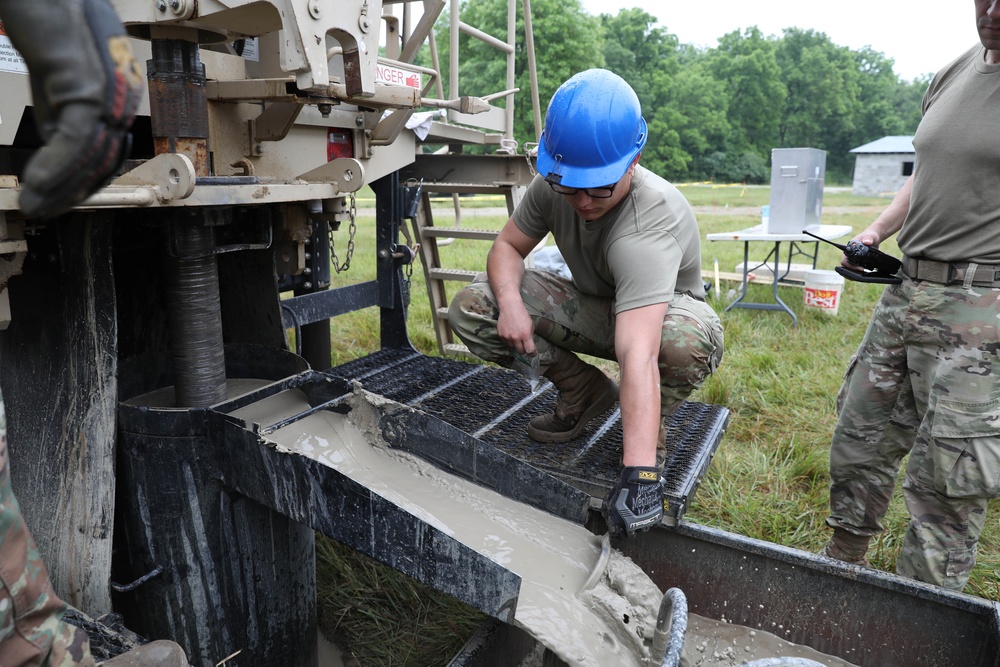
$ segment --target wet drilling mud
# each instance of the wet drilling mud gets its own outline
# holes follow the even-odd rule
[[[350,400],[352,410],[347,414],[322,410],[269,433],[267,437],[281,451],[310,458],[345,475],[522,578],[513,620],[568,665],[619,666],[659,665],[661,657],[649,656],[662,593],[639,567],[582,526],[518,502],[450,474],[413,455],[389,447],[378,432],[379,410],[388,405],[384,399],[360,390]],[[766,656],[799,656],[820,659],[831,667],[848,665],[763,632],[691,616],[681,664],[696,667],[739,664]],[[310,409],[303,393],[289,389],[231,413],[249,423],[269,424]],[[409,409],[393,404],[390,409]]]
[[[330,466],[519,575],[523,579],[514,620],[570,665],[645,665],[644,643],[652,638],[659,598],[654,586],[647,588],[630,582],[632,577],[645,575],[623,556],[612,551],[606,570],[589,589],[585,589],[601,560],[602,540],[583,527],[514,501],[442,471],[416,457],[384,447],[375,431],[376,418],[369,399],[358,393],[349,416],[321,410],[270,434],[268,438],[280,447]],[[265,423],[309,407],[304,397],[294,389],[271,397],[233,414],[246,420]],[[649,591],[631,601],[614,587],[625,588],[630,595],[639,590]]]

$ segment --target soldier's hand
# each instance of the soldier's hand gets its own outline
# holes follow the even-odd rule
[[[121,166],[130,148],[129,130],[143,90],[143,78],[120,20],[107,0],[0,0],[0,16],[13,43],[24,58],[29,70],[36,121],[45,144],[28,162],[22,177],[22,189],[19,202],[22,213],[34,217],[49,217],[63,212],[79,203],[109,180]]]
[[[603,502],[602,511],[606,519],[611,537],[620,538],[629,536],[638,531],[645,530],[660,523],[663,513],[663,489],[659,467],[623,467],[618,481]]]

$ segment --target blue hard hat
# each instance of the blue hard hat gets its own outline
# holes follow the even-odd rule
[[[626,81],[616,74],[604,69],[589,69],[573,76],[560,86],[551,99],[546,114],[544,128],[539,142],[536,164],[537,171],[548,180],[568,187],[579,188],[599,187],[615,183],[623,177],[633,159],[641,152],[647,140],[647,125],[642,116],[638,97]]]

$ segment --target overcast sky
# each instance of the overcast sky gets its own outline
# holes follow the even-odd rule
[[[680,42],[704,46],[715,46],[719,37],[734,30],[758,26],[765,35],[781,35],[784,28],[795,27],[826,33],[834,43],[854,49],[868,45],[895,60],[894,72],[908,81],[922,74],[935,72],[978,41],[973,0],[937,0],[922,2],[891,0],[828,0],[821,2],[796,0],[582,0],[583,8],[592,15],[603,13],[617,14],[620,9],[638,7],[657,18],[661,27],[678,36]]]

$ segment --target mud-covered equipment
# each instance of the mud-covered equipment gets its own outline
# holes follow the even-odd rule
[[[641,106],[634,91],[624,79],[608,70],[590,69],[575,75],[561,85],[551,99],[546,113],[544,127],[539,143],[536,169],[548,181],[568,188],[598,188],[610,185],[620,180],[636,156],[642,151],[647,139],[647,125],[641,114]]]
[[[846,278],[860,282],[891,284],[899,284],[902,280],[895,275],[900,269],[902,265],[898,259],[880,251],[873,246],[869,246],[857,241],[851,241],[846,245],[837,243],[816,235],[807,230],[803,230],[804,234],[828,243],[842,250],[845,256],[852,265],[863,267],[864,271],[860,273],[842,266],[835,267],[836,272]]]
[[[27,216],[49,217],[69,209],[108,181],[121,166],[128,153],[130,142],[128,131],[136,112],[143,87],[143,76],[117,14],[107,0],[55,0],[44,2],[29,0],[0,0],[0,14],[15,46],[22,55],[29,69],[35,118],[40,135],[46,144],[27,164],[22,177],[23,187],[19,201],[22,212]],[[72,24],[76,29],[53,35],[53,26]]]
[[[663,515],[663,484],[658,467],[637,467],[627,466],[622,469],[618,482],[610,491],[603,504],[602,510],[612,536],[618,538],[626,537],[659,524]]]
[[[433,249],[437,238],[486,238],[483,230],[433,223],[429,201],[439,195],[506,193],[509,203],[532,177],[524,154],[461,151],[461,144],[514,148],[499,106],[470,123],[468,97],[455,90],[425,98],[441,77],[413,64],[448,3],[323,0],[202,1],[111,0],[151,78],[133,130],[135,141],[124,172],[81,208],[51,221],[25,221],[17,206],[24,161],[40,145],[29,106],[29,75],[16,64],[0,65],[0,216],[6,223],[3,253],[25,258],[0,296],[0,374],[11,416],[9,445],[19,499],[29,514],[53,582],[95,619],[121,613],[121,626],[146,637],[173,638],[196,667],[212,667],[225,657],[254,667],[317,666],[317,532],[483,612],[488,618],[450,665],[513,667],[538,645],[513,618],[523,599],[521,577],[495,558],[457,539],[439,520],[410,506],[423,491],[390,499],[339,470],[265,437],[304,420],[342,420],[345,401],[372,395],[365,435],[393,450],[378,461],[416,458],[554,517],[528,526],[532,535],[552,534],[567,521],[592,529],[604,521],[592,508],[619,480],[622,432],[621,413],[610,408],[565,445],[538,444],[526,436],[526,421],[553,410],[557,393],[547,382],[533,394],[520,374],[415,351],[406,332],[409,276],[399,240],[405,211],[422,222],[412,241]],[[665,422],[664,525],[635,535],[621,548],[664,589],[681,588],[699,613],[759,628],[781,626],[816,648],[887,667],[924,663],[998,667],[997,612],[987,601],[919,586],[897,577],[681,521],[730,420],[724,407],[687,402]],[[380,349],[329,369],[338,316],[359,310],[375,314]],[[364,210],[374,211],[376,279],[333,286],[334,242],[343,259],[368,222]],[[589,567],[547,568],[571,596],[583,589],[605,549],[588,529]],[[407,125],[425,100],[441,109],[423,140]],[[457,278],[445,272],[430,251],[421,257],[429,284]],[[417,26],[396,19],[408,3],[425,7]],[[376,70],[417,80],[414,87],[376,80]],[[864,627],[865,633],[829,632],[832,604],[843,627]],[[224,366],[226,397],[214,403],[218,365]],[[351,195],[370,185],[375,208]],[[510,53],[532,40],[510,32]],[[450,72],[465,71],[452,49]],[[452,152],[429,154],[423,148],[443,145]],[[393,36],[383,51],[377,35]]]

